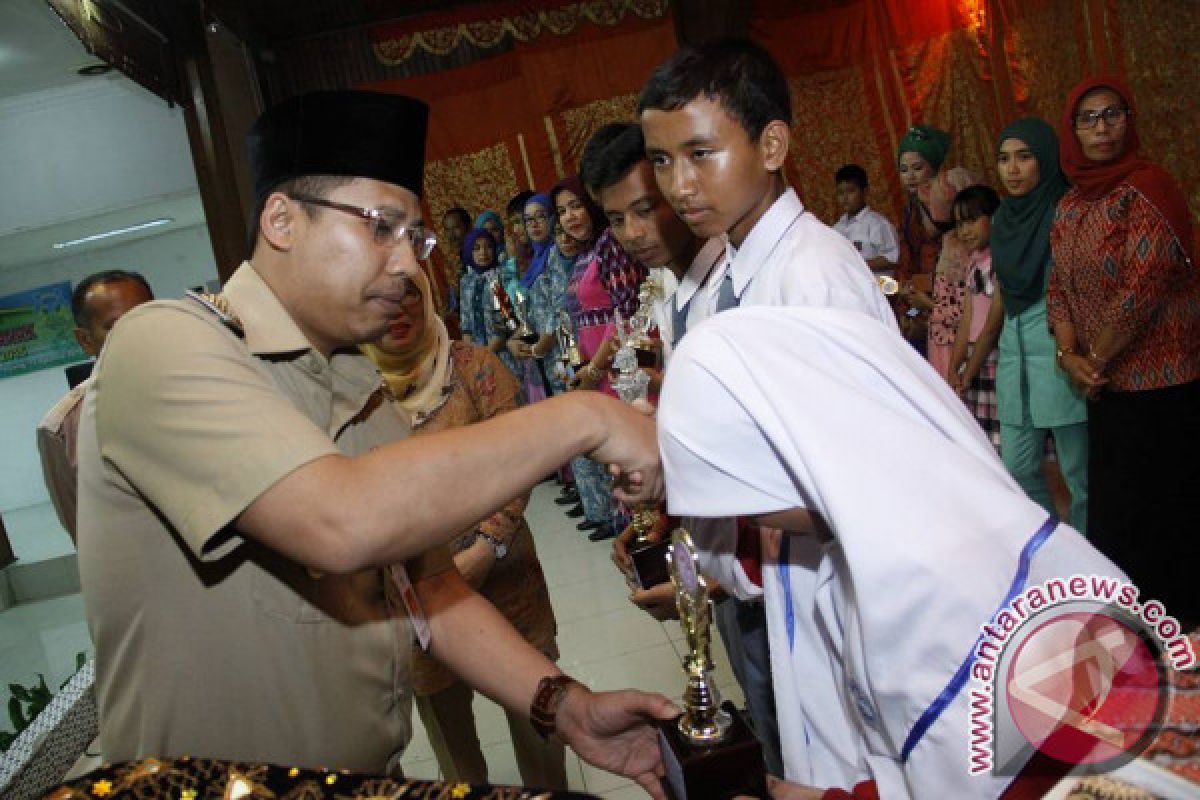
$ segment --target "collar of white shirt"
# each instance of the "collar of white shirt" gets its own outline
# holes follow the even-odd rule
[[[710,273],[717,272],[714,268],[725,252],[726,244],[726,239],[723,235],[713,237],[708,240],[696,255],[675,292],[675,308],[681,312],[687,305],[700,287],[704,284]]]
[[[726,263],[732,272],[733,289],[736,297],[740,298],[758,270],[763,266],[787,232],[805,210],[794,189],[788,188],[763,215],[750,231],[740,247],[735,249],[731,243],[727,244]]]

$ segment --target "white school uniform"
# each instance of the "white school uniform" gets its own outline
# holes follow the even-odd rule
[[[831,309],[743,308],[724,313],[691,331],[676,351],[659,403],[659,432],[670,513],[703,516],[751,515],[802,507],[821,514],[832,536],[785,535],[785,553],[763,567],[773,673],[787,780],[805,784],[849,789],[864,779],[876,780],[881,797],[998,797],[1009,779],[968,774],[968,695],[953,683],[985,625],[1018,588],[1077,573],[1124,576],[1069,526],[1054,524],[1016,485],[969,412],[926,362],[888,328],[860,314]],[[811,608],[800,602],[812,591]]]
[[[882,257],[894,267],[899,261],[900,252],[897,233],[890,220],[882,214],[865,206],[854,215],[843,214],[833,226],[834,230],[851,242],[864,260]],[[894,270],[877,271],[878,273],[894,275]]]

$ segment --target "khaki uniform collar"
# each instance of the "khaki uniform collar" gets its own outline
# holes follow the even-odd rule
[[[293,354],[311,359],[325,360],[323,356],[316,351],[272,290],[247,260],[242,263],[226,283],[222,292],[243,328],[245,341],[250,352],[256,355],[274,355]],[[378,371],[367,357],[355,348],[336,351],[329,360],[329,364],[335,374],[369,395],[381,386],[381,378]]]

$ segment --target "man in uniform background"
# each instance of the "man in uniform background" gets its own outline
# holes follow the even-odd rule
[[[47,490],[60,522],[73,541],[77,539],[76,506],[76,443],[82,399],[92,381],[88,378],[72,388],[47,413],[38,426],[36,438]],[[75,334],[77,340],[89,357],[97,358],[108,334],[119,318],[136,306],[155,299],[146,278],[137,273],[120,270],[109,270],[90,275],[78,283],[73,292],[72,311],[76,323]]]

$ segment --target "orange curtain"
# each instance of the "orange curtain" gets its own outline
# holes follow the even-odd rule
[[[402,93],[423,99],[431,105],[424,201],[428,218],[437,224],[447,209],[460,205],[474,214],[489,208],[502,212],[507,201],[521,189],[548,190],[557,180],[576,171],[584,143],[597,128],[611,121],[633,120],[637,93],[651,69],[675,50],[672,17],[666,13],[656,19],[627,14],[617,25],[578,25],[568,34],[544,34],[529,42],[519,42],[511,51],[459,69],[419,77],[366,84],[362,88]],[[434,278],[443,288],[453,277],[445,273],[445,261],[440,259]]]

